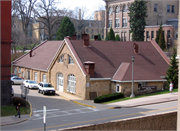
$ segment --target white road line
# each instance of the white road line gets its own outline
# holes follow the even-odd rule
[[[48,111],[46,112],[51,111],[58,111],[60,109],[50,109],[45,111]],[[33,111],[33,113],[42,112],[44,111],[42,110],[35,110],[37,111]]]

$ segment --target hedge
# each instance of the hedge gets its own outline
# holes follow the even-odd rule
[[[110,94],[104,95],[97,97],[94,99],[94,103],[100,103],[109,101],[121,98],[124,98],[124,94],[122,93],[113,93],[115,94]]]

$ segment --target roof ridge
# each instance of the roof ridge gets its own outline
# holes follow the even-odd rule
[[[12,64],[19,60],[25,56],[29,54],[30,50],[29,52],[23,55],[12,62],[11,61]],[[40,46],[46,42],[48,41],[46,40],[44,41],[40,44],[32,49],[33,50]]]
[[[159,53],[167,63],[168,64],[170,65],[170,61],[163,51],[162,50],[154,40],[151,40],[151,42],[152,44]]]

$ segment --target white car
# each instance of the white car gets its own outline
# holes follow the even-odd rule
[[[33,89],[33,88],[38,89],[38,85],[36,81],[32,80],[25,80],[23,83],[25,87]]]
[[[15,77],[11,77],[11,81],[12,85],[15,84],[23,84],[24,80],[22,78],[14,76]]]
[[[51,94],[55,95],[55,89],[54,88],[50,83],[46,82],[40,82],[38,85],[38,93],[42,93],[43,95],[47,94]]]

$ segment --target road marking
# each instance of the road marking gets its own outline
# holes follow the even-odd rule
[[[50,109],[45,111],[48,111],[46,112],[51,111],[59,111],[59,109]],[[42,110],[37,110],[33,111],[33,113],[42,112],[44,111]]]
[[[123,117],[127,116],[125,117],[129,116],[138,115],[139,114],[152,112],[156,112],[164,110],[174,109],[178,107],[170,107],[172,108],[167,108],[156,110],[149,111],[145,112],[141,112],[130,114],[118,116],[111,117],[99,119],[92,120],[80,122],[74,123],[65,124],[61,125],[54,126],[46,127],[46,129],[51,128],[60,127],[64,126],[73,125],[87,123],[97,121],[110,119]],[[38,128],[34,129],[26,130],[27,131],[38,130],[42,130],[45,128]]]

